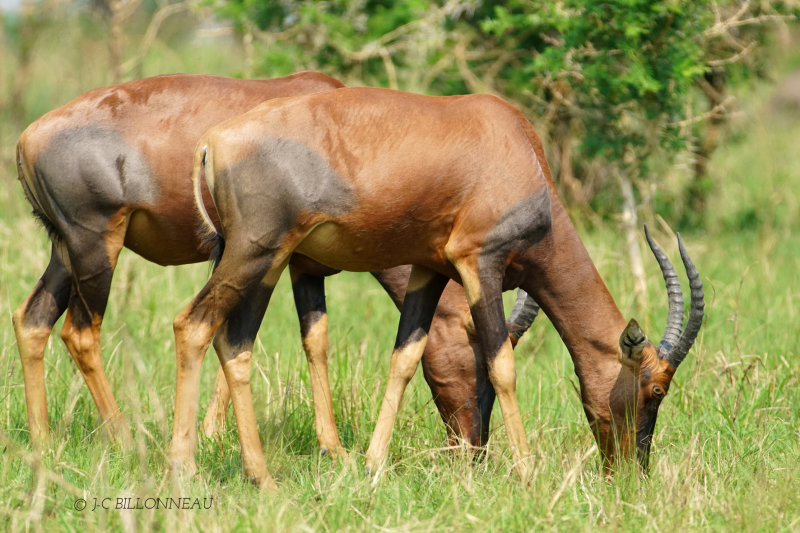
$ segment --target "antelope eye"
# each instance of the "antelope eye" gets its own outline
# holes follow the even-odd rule
[[[664,394],[665,394],[662,388],[658,385],[653,385],[652,390],[652,395],[659,399],[663,398]]]

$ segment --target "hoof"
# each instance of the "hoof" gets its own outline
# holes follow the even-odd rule
[[[33,449],[40,452],[48,450],[52,448],[54,444],[53,440],[52,435],[48,429],[47,431],[31,432],[30,439],[31,445]]]
[[[277,485],[272,477],[268,474],[261,477],[255,476],[249,476],[249,482],[254,485],[258,487],[260,491],[269,493],[276,492],[278,489]]]
[[[114,445],[118,446],[124,450],[130,450],[134,448],[134,441],[128,424],[122,419],[121,415],[117,414],[105,422],[108,438]]]
[[[368,455],[366,459],[365,469],[364,470],[366,475],[371,476],[375,475],[379,473],[384,461],[376,460]]]
[[[169,463],[169,474],[174,478],[189,479],[195,476],[198,470],[195,461],[185,461],[172,459]]]
[[[134,450],[134,441],[131,434],[130,430],[126,426],[124,431],[120,431],[110,434],[110,439],[113,444],[119,447],[123,450]]]
[[[202,432],[205,437],[210,439],[211,438],[219,439],[224,431],[225,429],[225,418],[216,416],[210,410],[202,425]]]
[[[322,447],[320,450],[320,457],[329,456],[333,460],[337,460],[342,462],[345,464],[352,464],[352,459],[346,450],[340,445],[333,447]]]

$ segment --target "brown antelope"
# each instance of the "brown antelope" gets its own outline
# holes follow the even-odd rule
[[[273,100],[209,130],[198,144],[193,177],[199,209],[205,205],[200,196],[203,169],[220,221],[203,216],[222,253],[210,280],[174,322],[178,370],[171,468],[195,470],[192,425],[195,416],[200,363],[214,335],[226,335],[220,325],[240,320],[242,303],[256,297],[266,302],[290,257],[296,252],[335,269],[366,271],[412,264],[385,393],[366,458],[368,471],[377,471],[385,460],[392,427],[405,388],[423,353],[436,303],[449,278],[462,282],[492,382],[498,398],[518,473],[525,480],[529,474],[529,452],[516,397],[515,366],[501,300],[501,290],[519,287],[531,294],[549,316],[572,355],[586,411],[607,467],[618,453],[628,457],[636,448],[643,463],[648,455],[658,409],[677,368],[694,342],[703,318],[702,283],[680,240],[679,245],[691,286],[691,311],[683,334],[683,303],[677,276],[667,258],[647,236],[667,282],[670,310],[666,332],[658,346],[653,346],[634,320],[625,321],[581,242],[557,194],[540,141],[529,122],[512,106],[490,95],[429,97],[382,89],[348,88],[331,92]],[[250,347],[242,345],[220,354],[236,410],[246,476],[267,486],[274,484],[265,466],[250,398]]]
[[[33,442],[45,439],[49,431],[43,365],[45,345],[56,320],[67,309],[62,337],[82,373],[111,438],[129,442],[130,432],[122,418],[103,370],[100,347],[100,329],[117,258],[123,246],[160,265],[178,265],[208,260],[210,249],[197,233],[202,223],[191,192],[192,149],[205,129],[271,98],[339,89],[342,83],[321,73],[307,72],[272,80],[248,81],[211,76],[189,75],[160,76],[91,91],[37,120],[21,136],[17,150],[19,178],[34,211],[50,232],[53,247],[50,263],[34,289],[12,316],[22,363],[29,425]],[[460,288],[454,283],[439,306],[433,327],[439,336],[426,353],[426,370],[441,416],[450,429],[476,446],[485,443],[494,393],[483,373],[476,371],[473,349],[464,327],[469,310]],[[334,422],[327,376],[326,320],[322,277],[334,271],[300,258],[292,268],[295,298],[312,378],[317,431],[321,447],[335,453],[341,447]],[[267,302],[253,301],[245,304],[251,314],[236,332],[229,331],[227,337],[251,346]],[[397,303],[401,303],[409,268],[374,273]],[[209,433],[227,406],[226,388],[219,388],[204,426]],[[210,201],[206,207],[215,221],[217,216]],[[217,342],[217,349],[224,353],[227,347]],[[511,320],[525,319],[519,312]]]

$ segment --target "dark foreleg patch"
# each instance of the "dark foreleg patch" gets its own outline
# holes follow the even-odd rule
[[[403,303],[399,327],[394,349],[398,350],[427,336],[438,301],[445,286],[448,282],[448,278],[439,274],[434,274],[425,284],[406,293]]]
[[[550,204],[549,192],[543,187],[539,191],[521,200],[508,209],[487,234],[480,252],[479,267],[482,273],[486,261],[493,262],[499,255],[504,257],[510,253],[529,249],[545,237],[551,228]]]
[[[301,333],[304,337],[310,332],[316,322],[326,315],[326,306],[324,288],[324,278],[319,276],[314,276],[306,274],[301,274],[297,275],[293,275],[292,288],[297,312],[300,323]]]

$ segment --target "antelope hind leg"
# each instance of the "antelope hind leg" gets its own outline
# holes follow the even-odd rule
[[[176,341],[177,375],[173,437],[170,452],[170,469],[174,472],[181,471],[189,476],[197,470],[194,456],[196,441],[196,421],[199,381],[202,361],[215,333],[259,281],[270,266],[270,257],[263,257],[258,254],[238,253],[233,245],[229,245],[218,266],[205,286],[189,305],[175,319],[173,325]],[[235,394],[229,379],[228,385]],[[260,322],[263,312],[257,317]]]
[[[66,316],[61,336],[80,371],[95,402],[109,437],[124,446],[130,446],[132,442],[130,430],[119,409],[106,376],[101,354],[100,331],[108,299],[112,279],[118,256],[122,247],[127,226],[127,219],[124,210],[103,223],[108,227],[103,233],[97,234],[77,226],[68,228],[64,237],[69,256],[69,267],[72,277],[72,287]]]
[[[36,446],[43,446],[49,437],[49,421],[47,407],[44,368],[44,353],[49,336],[56,321],[65,311],[69,300],[70,284],[70,275],[53,249],[49,265],[31,293],[13,314],[13,324],[23,373],[27,413],[31,442]]]
[[[208,438],[219,438],[225,427],[227,410],[230,403],[230,392],[223,369],[220,367],[217,374],[213,393],[206,412],[202,426],[203,435]],[[219,354],[219,348],[215,341],[215,348]]]
[[[218,331],[214,343],[227,383],[227,388],[234,407],[241,447],[245,475],[255,484],[266,490],[273,490],[277,487],[266,466],[253,406],[250,382],[252,353],[254,342],[274,287],[255,282],[246,292],[244,297],[228,316],[227,320]]]

